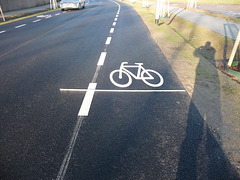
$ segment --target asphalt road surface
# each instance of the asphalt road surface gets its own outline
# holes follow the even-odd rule
[[[85,9],[62,12],[58,11],[45,15],[34,17],[0,26],[0,155],[0,179],[226,179],[239,177],[201,116],[161,51],[151,37],[149,32],[139,16],[131,7],[120,2],[95,0],[89,2]],[[128,83],[129,87],[121,87],[123,83]]]

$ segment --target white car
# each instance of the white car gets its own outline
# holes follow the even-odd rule
[[[60,3],[60,7],[62,11],[70,9],[78,9],[85,8],[85,0],[61,0]]]

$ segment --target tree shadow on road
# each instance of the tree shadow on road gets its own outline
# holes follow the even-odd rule
[[[199,58],[199,62],[196,71],[196,75],[194,89],[192,96],[192,100],[190,104],[185,137],[181,145],[177,176],[176,179],[205,179],[207,175],[208,179],[239,179],[239,175],[233,167],[220,146],[221,141],[222,121],[220,95],[219,88],[220,84],[217,70],[209,72],[206,68],[208,62],[204,58],[206,54],[209,59],[215,60],[215,56],[216,50],[212,47],[210,42],[206,42],[205,46],[202,46],[195,50],[194,56]],[[195,103],[198,107],[198,109],[196,108]]]

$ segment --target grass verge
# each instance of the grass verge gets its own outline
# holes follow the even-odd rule
[[[168,19],[161,19],[159,25],[160,26],[155,25],[155,7],[143,8],[141,4],[135,3],[136,4],[131,4],[139,14],[151,33],[152,36],[160,48],[179,79],[192,99],[192,101],[196,106],[199,112],[223,149],[240,174],[240,144],[238,143],[239,139],[240,125],[239,117],[240,103],[240,89],[239,82],[234,80],[234,78],[225,74],[224,67],[224,63],[229,57],[234,43],[232,39],[227,38],[204,27],[173,15]]]

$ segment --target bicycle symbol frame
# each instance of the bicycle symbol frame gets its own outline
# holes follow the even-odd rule
[[[159,73],[155,71],[150,69],[146,69],[143,67],[143,63],[133,63],[136,65],[128,65],[128,62],[122,62],[119,69],[112,71],[109,76],[111,81],[115,86],[123,88],[130,86],[132,83],[132,78],[136,79],[137,80],[141,80],[146,84],[149,86],[154,87],[160,87],[164,82],[163,78]],[[127,81],[128,82],[121,83],[123,82],[119,83],[116,81],[119,80],[123,79],[123,75],[124,75],[128,78]],[[149,82],[149,80],[153,80],[155,79],[153,75],[160,77],[159,78],[158,83],[154,82],[155,83]],[[126,68],[137,68],[137,75],[136,75]],[[115,77],[114,74],[117,75],[118,79],[114,78]]]

